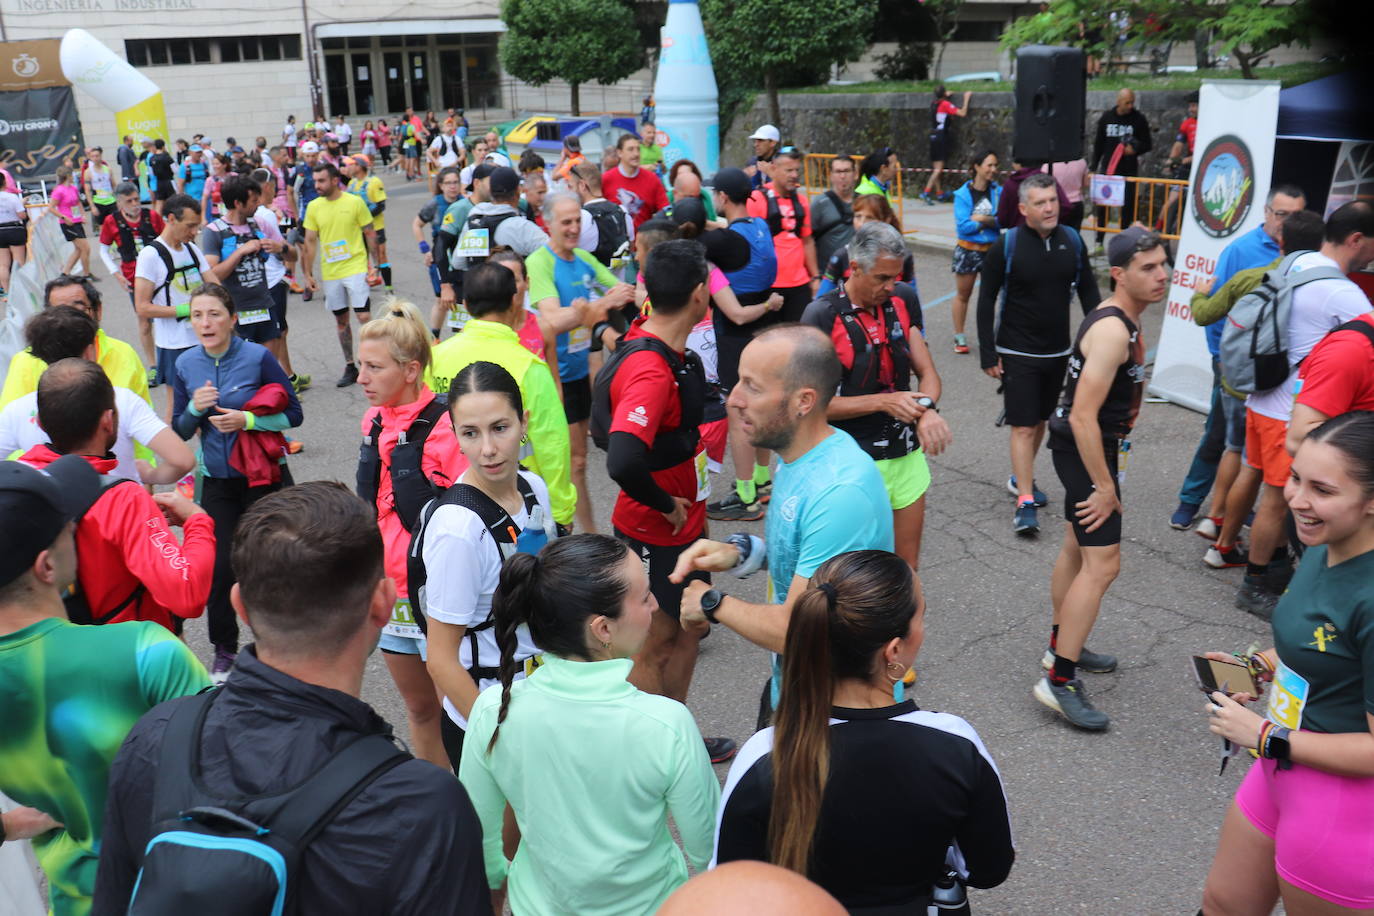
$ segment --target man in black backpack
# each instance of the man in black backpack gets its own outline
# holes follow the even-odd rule
[[[138,721],[113,763],[93,914],[126,913],[135,890],[147,912],[241,913],[262,879],[222,848],[224,835],[240,837],[239,844],[281,842],[287,824],[307,799],[296,787],[331,789],[340,803],[314,822],[321,825],[294,865],[283,868],[289,911],[340,914],[491,914],[478,821],[463,786],[445,771],[382,746],[380,762],[345,773],[327,787],[309,780],[341,755],[392,737],[391,726],[359,698],[365,664],[391,614],[397,590],[384,573],[382,544],[373,509],[338,483],[320,481],[292,487],[262,499],[243,516],[234,542],[233,563],[241,578],[230,596],[236,611],[258,640],[242,652],[226,684],[214,693],[161,705]],[[162,824],[178,824],[178,811],[158,809],[168,796],[190,802],[163,808],[219,807],[276,832],[233,831],[226,820],[189,814],[173,839]],[[181,732],[185,707],[202,714],[183,746],[164,745],[166,734]],[[199,867],[189,873],[173,867],[177,855],[193,855]],[[280,816],[263,810],[263,796],[286,800]],[[229,903],[206,895],[230,887]]]
[[[1076,231],[1059,224],[1060,206],[1057,184],[1051,176],[1041,173],[1029,176],[1018,188],[1020,211],[1026,219],[1024,225],[1008,230],[988,251],[983,265],[977,311],[980,357],[984,372],[1002,383],[1005,423],[1011,427],[1010,453],[1012,472],[1006,487],[1017,500],[1012,529],[1019,535],[1033,535],[1039,531],[1037,508],[1047,505],[1047,497],[1034,485],[1034,461],[1046,434],[1046,424],[1057,404],[1071,348],[1070,307],[1075,290],[1085,315],[1099,304],[1101,297],[1083,242]]]
[[[840,154],[830,161],[830,188],[814,200],[811,208],[818,266],[823,271],[835,252],[847,245],[854,234],[852,205],[855,197],[856,165],[852,157]]]
[[[610,267],[616,258],[629,258],[629,242],[633,237],[633,222],[622,206],[606,199],[602,194],[601,173],[594,164],[583,162],[573,168],[570,175],[572,186],[582,205],[582,223],[578,246],[592,254],[605,266]]]
[[[709,299],[704,248],[693,240],[670,240],[655,247],[644,267],[645,284],[654,307],[650,314],[636,319],[599,375],[594,406],[593,436],[607,435],[607,472],[621,489],[611,518],[616,534],[644,561],[657,605],[647,640],[637,657],[629,679],[642,690],[685,702],[698,651],[700,633],[684,631],[679,622],[681,596],[687,584],[668,581],[681,553],[705,533],[705,500],[710,490],[706,452],[698,432],[705,404],[706,381],[698,359],[685,349],[689,331],[704,317]],[[706,738],[711,762],[722,762],[735,754],[735,742],[727,738]],[[708,573],[692,573],[688,578],[709,581]]]

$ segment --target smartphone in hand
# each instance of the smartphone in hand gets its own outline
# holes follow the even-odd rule
[[[1217,690],[1228,694],[1245,693],[1258,698],[1261,693],[1260,687],[1246,665],[1238,661],[1223,661],[1198,655],[1192,657],[1194,672],[1199,688],[1208,695]]]

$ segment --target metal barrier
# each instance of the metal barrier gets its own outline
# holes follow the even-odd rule
[[[829,174],[830,162],[840,154],[809,153],[804,156],[803,165],[802,188],[810,199],[822,193],[829,188]],[[894,210],[899,220],[905,228],[904,215],[904,199],[902,169],[899,169],[894,184],[893,192]],[[856,182],[861,179],[857,172],[865,154],[850,154],[854,161],[856,172]],[[907,234],[913,234],[915,230],[903,230]]]
[[[1116,233],[1138,221],[1158,232],[1163,239],[1179,240],[1187,203],[1188,181],[1184,180],[1126,176],[1126,182],[1132,186],[1130,219],[1124,219],[1125,207],[1093,207],[1092,222],[1085,221],[1080,230],[1083,234],[1090,232]]]

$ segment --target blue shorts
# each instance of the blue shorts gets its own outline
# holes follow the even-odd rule
[[[423,659],[427,658],[426,641],[422,638],[404,637],[382,632],[377,646],[384,652],[395,654],[418,655]]]
[[[1220,395],[1223,415],[1225,422],[1225,450],[1232,452],[1244,452],[1246,439],[1246,399],[1235,397],[1223,390]]]
[[[168,349],[156,347],[157,359],[157,369],[159,380],[169,385],[176,376],[176,363],[179,357],[191,348]]]

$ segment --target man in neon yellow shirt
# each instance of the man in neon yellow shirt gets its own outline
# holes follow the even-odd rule
[[[461,331],[434,347],[425,381],[434,392],[447,393],[457,372],[474,361],[490,361],[505,368],[519,384],[523,404],[529,415],[528,436],[531,453],[523,457],[523,464],[546,481],[550,494],[551,510],[555,521],[566,526],[573,521],[578,497],[571,480],[569,429],[550,366],[521,343],[514,328],[524,326],[526,313],[512,270],[496,262],[478,264],[466,272],[464,283],[465,303],[471,318]]]
[[[343,176],[336,165],[320,161],[312,172],[318,195],[305,210],[305,250],[300,265],[308,291],[318,290],[321,285],[313,275],[316,249],[321,251],[321,270],[326,307],[334,314],[340,344],[346,363],[343,375],[335,385],[341,388],[357,383],[358,369],[353,353],[353,341],[348,312],[350,308],[357,314],[360,325],[370,321],[370,282],[375,276],[375,266],[379,263],[377,234],[373,227],[373,215],[359,196],[345,193]]]
[[[130,345],[99,330],[96,341],[96,361],[105,371],[113,386],[130,389],[151,405],[147,373],[138,355]],[[44,308],[62,305],[70,305],[88,313],[99,324],[102,314],[101,297],[97,288],[89,279],[60,276],[48,282],[45,288]],[[12,356],[0,396],[0,408],[25,395],[36,391],[39,378],[48,366],[26,349]]]

